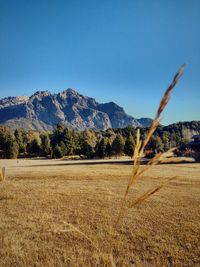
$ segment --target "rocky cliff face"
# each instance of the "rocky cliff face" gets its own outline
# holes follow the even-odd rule
[[[18,128],[31,129],[39,131],[48,130],[52,130],[58,123],[62,123],[77,130],[82,130],[86,128],[90,128],[94,130],[105,130],[109,128],[121,128],[129,125],[138,126],[143,126],[138,120],[126,114],[123,108],[112,102],[103,104],[99,104],[95,99],[81,95],[73,89],[67,89],[60,93],[56,94],[52,94],[47,91],[39,91],[30,97],[12,97],[0,99],[0,124],[4,124],[14,129]]]

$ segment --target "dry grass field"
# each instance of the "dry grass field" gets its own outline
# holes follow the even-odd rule
[[[176,179],[172,181],[140,205],[128,210],[116,229],[114,227],[119,210],[121,198],[127,185],[127,180],[131,172],[130,162],[85,161],[37,160],[0,160],[0,167],[6,166],[6,179],[0,183],[0,266],[13,267],[33,266],[37,267],[70,266],[200,266],[200,164],[175,164],[154,166],[139,179],[128,197],[133,199],[147,190],[155,187],[172,176],[177,175]]]

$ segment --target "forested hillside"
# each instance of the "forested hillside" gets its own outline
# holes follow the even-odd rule
[[[4,126],[0,126],[0,158],[37,157],[60,158],[67,156],[77,155],[88,158],[100,158],[125,155],[132,156],[135,144],[136,132],[136,128],[129,126],[125,128],[110,129],[103,131],[95,131],[87,129],[81,132],[66,127],[59,123],[53,132],[36,132],[31,130],[27,131],[20,129],[13,131],[9,128]],[[200,121],[193,121],[189,122],[181,122],[167,126],[159,126],[149,143],[147,147],[147,151],[165,151],[173,147],[184,147],[191,139],[194,134],[200,134]],[[141,134],[144,137],[148,130],[148,128],[141,128]]]

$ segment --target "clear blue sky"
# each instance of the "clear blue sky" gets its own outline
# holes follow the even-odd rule
[[[153,117],[162,94],[181,64],[186,63],[185,73],[175,91],[164,115],[163,124],[186,120],[200,120],[200,0],[194,0],[53,0],[0,0],[0,97],[23,95],[30,95],[39,90],[48,90],[54,93],[61,91],[69,87],[76,89],[82,94],[94,97],[99,102],[113,101],[124,107],[125,111],[135,117]]]

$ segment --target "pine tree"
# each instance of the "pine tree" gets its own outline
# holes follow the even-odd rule
[[[58,145],[56,145],[53,150],[53,157],[56,158],[62,158],[63,154],[62,156],[62,151],[60,146]]]
[[[112,155],[112,145],[110,144],[110,140],[108,140],[106,147],[106,155],[110,158]]]
[[[26,145],[23,138],[23,130],[21,129],[16,129],[14,133],[15,137],[15,139],[19,147],[19,153],[26,153]]]
[[[36,138],[34,138],[31,142],[27,144],[27,153],[31,156],[39,156],[40,154],[40,149],[39,140]]]
[[[6,158],[17,158],[18,156],[19,151],[19,147],[16,141],[15,140],[15,136],[14,136],[9,128],[1,126],[0,129],[0,143],[1,157]]]
[[[128,138],[127,138],[125,143],[124,150],[125,154],[131,157],[133,156],[133,155],[135,144],[132,134],[130,133]]]
[[[117,135],[113,142],[112,147],[112,151],[113,155],[119,156],[123,154],[124,150],[125,141],[124,140],[123,136],[121,134],[117,134]]]
[[[97,138],[95,132],[91,131],[93,130],[86,129],[81,133],[80,140],[80,153],[84,155],[89,158],[90,158],[94,157],[95,153],[95,149],[97,142]]]
[[[67,128],[65,128],[63,132],[62,142],[64,143],[66,149],[65,150],[65,154],[68,155],[72,155],[73,153],[73,134],[72,130],[71,130]],[[64,147],[62,143],[63,149]],[[61,146],[61,143],[60,144]]]
[[[106,150],[108,142],[108,138],[104,137],[103,137],[97,145],[96,148],[96,155],[101,158],[105,158],[107,156],[107,152]]]
[[[64,142],[62,140],[60,143],[61,157],[65,157],[63,156],[68,155],[67,152],[67,148]]]
[[[40,152],[41,155],[46,157],[51,155],[51,148],[50,139],[48,134],[41,134],[40,137],[41,139]]]

